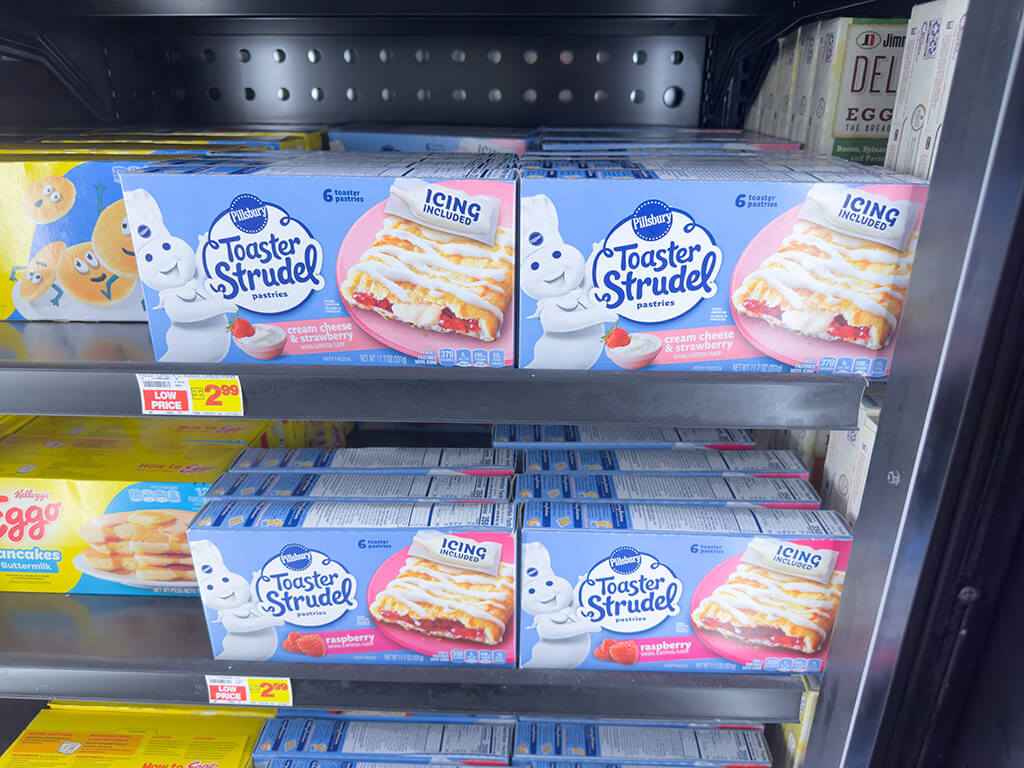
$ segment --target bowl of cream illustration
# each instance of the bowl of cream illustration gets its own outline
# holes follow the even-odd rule
[[[252,326],[253,333],[247,336],[234,338],[234,342],[243,352],[257,359],[268,360],[278,357],[285,347],[287,338],[284,330],[276,325],[257,323]]]
[[[606,346],[606,354],[613,363],[623,369],[636,370],[650,365],[661,351],[663,344],[662,339],[652,334],[640,333],[631,333],[627,344],[616,346]]]

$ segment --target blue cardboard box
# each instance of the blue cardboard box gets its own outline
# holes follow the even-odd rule
[[[502,367],[514,364],[516,180],[511,155],[410,155],[399,153],[306,153],[211,166],[155,165],[121,177],[155,354],[164,361],[366,365],[437,365],[461,367]]]
[[[819,510],[655,506],[638,504],[571,504],[559,502],[526,502],[522,507],[521,566],[520,665],[527,668],[636,669],[690,672],[811,673],[823,671],[844,578],[851,536],[835,511]]]
[[[188,531],[214,656],[223,659],[362,664],[425,665],[483,664],[504,666],[515,664],[515,596],[517,549],[514,510],[511,504],[459,504],[400,502],[350,503],[240,502],[208,502]]]
[[[519,366],[530,368],[854,373],[877,379],[888,375],[928,187],[920,180],[835,159],[766,152],[757,156],[657,155],[599,159],[524,157],[520,194],[520,289]]]

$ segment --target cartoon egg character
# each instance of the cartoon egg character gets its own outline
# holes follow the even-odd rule
[[[24,218],[32,224],[46,224],[58,220],[70,211],[75,201],[76,193],[74,184],[66,178],[58,176],[40,178],[27,189],[22,199],[21,211]]]
[[[57,279],[62,287],[71,297],[80,302],[96,306],[108,306],[124,300],[132,291],[136,281],[115,274],[105,267],[96,256],[91,243],[85,242],[70,247],[64,250],[58,262]]]
[[[136,260],[124,199],[113,202],[102,211],[96,221],[91,240],[95,254],[106,268],[117,275],[134,279],[138,277]]]
[[[43,247],[32,258],[17,283],[17,289],[21,298],[29,303],[42,296],[54,284],[60,255],[66,249],[66,243],[59,241],[55,241]]]

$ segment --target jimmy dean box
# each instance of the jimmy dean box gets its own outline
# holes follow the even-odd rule
[[[238,447],[210,444],[146,447],[137,444],[120,451],[81,448],[71,445],[0,451],[0,591],[112,594],[196,594],[196,583],[185,530],[193,515],[203,506],[205,491],[236,455]]]
[[[796,477],[808,479],[808,471],[794,453],[780,450],[718,451],[705,449],[675,450],[596,450],[582,451],[530,449],[523,452],[523,471],[536,474],[584,473],[657,474],[692,476],[715,476],[742,475],[764,477]]]
[[[400,758],[405,763],[431,763],[497,765],[508,765],[513,728],[510,723],[490,724],[407,722],[375,722],[326,719],[289,718],[266,721],[253,755],[255,768],[265,768],[274,757],[315,757],[319,759],[376,760]]]
[[[828,154],[873,165],[881,165],[885,159],[889,133],[892,122],[907,31],[907,19],[873,19],[841,17],[822,21],[817,28],[818,42],[806,147],[808,151]]]
[[[492,443],[496,448],[512,444],[518,447],[557,449],[664,449],[709,448],[728,450],[754,448],[754,441],[748,430],[738,429],[675,427],[631,427],[596,425],[542,425],[498,424],[493,429]]]
[[[39,416],[19,432],[18,437],[67,438],[89,438],[123,440],[134,440],[150,443],[205,442],[274,447],[283,443],[282,428],[279,422],[259,420],[223,419],[208,417],[170,417],[130,418]]]
[[[522,156],[532,144],[531,132],[523,129],[482,127],[470,128],[463,126],[398,126],[382,124],[362,124],[353,123],[331,126],[328,130],[329,149],[337,151],[377,152],[382,151],[417,152],[508,153]]]
[[[160,766],[246,768],[263,723],[262,719],[224,715],[210,715],[199,717],[182,714],[137,713],[121,711],[90,712],[82,709],[42,710],[0,758],[0,768],[82,768],[89,766],[108,768],[153,768]]]
[[[210,498],[239,499],[269,499],[354,501],[410,500],[429,501],[435,500],[495,502],[509,500],[513,479],[509,476],[478,476],[462,474],[429,475],[367,473],[357,474],[273,472],[240,473],[229,472],[218,478],[209,492]]]
[[[633,501],[650,504],[740,506],[752,505],[770,507],[814,509],[820,506],[819,498],[806,479],[785,477],[716,476],[698,477],[647,474],[642,475],[609,473],[542,474],[521,474],[516,477],[516,496],[520,499],[626,502]]]
[[[671,725],[629,725],[591,724],[569,721],[543,721],[530,719],[519,723],[516,729],[512,757],[513,764],[529,764],[554,768],[571,764],[619,765],[623,768],[628,764],[682,766],[733,766],[737,768],[771,766],[771,758],[762,732],[758,729],[675,726]]]
[[[819,673],[824,667],[851,544],[849,531],[835,511],[787,509],[684,507],[526,502],[522,508],[520,665],[526,667],[611,669],[635,666],[653,670],[700,672]]]
[[[149,324],[157,357],[165,361],[302,363],[368,365],[423,365],[501,367],[514,363],[516,184],[512,155],[409,155],[398,153],[306,153],[286,157],[254,159],[240,170],[235,163],[190,169],[168,164],[124,176],[123,185],[149,311]]]
[[[210,502],[188,531],[214,655],[222,659],[326,662],[354,664],[453,665],[470,664],[511,665],[515,663],[515,592],[517,551],[514,508],[511,504],[263,502]]]
[[[862,374],[877,379],[887,375],[913,261],[928,185],[904,176],[835,159],[782,153],[757,157],[705,157],[670,155],[629,159],[630,167],[524,171],[521,186],[519,357],[521,367],[652,370],[791,371]]]
[[[450,474],[511,476],[515,471],[515,454],[512,448],[439,448],[417,447],[365,447],[324,451],[315,449],[292,450],[278,449],[252,449],[242,452],[230,470],[234,472],[280,472],[361,474],[366,473],[432,475]]]

